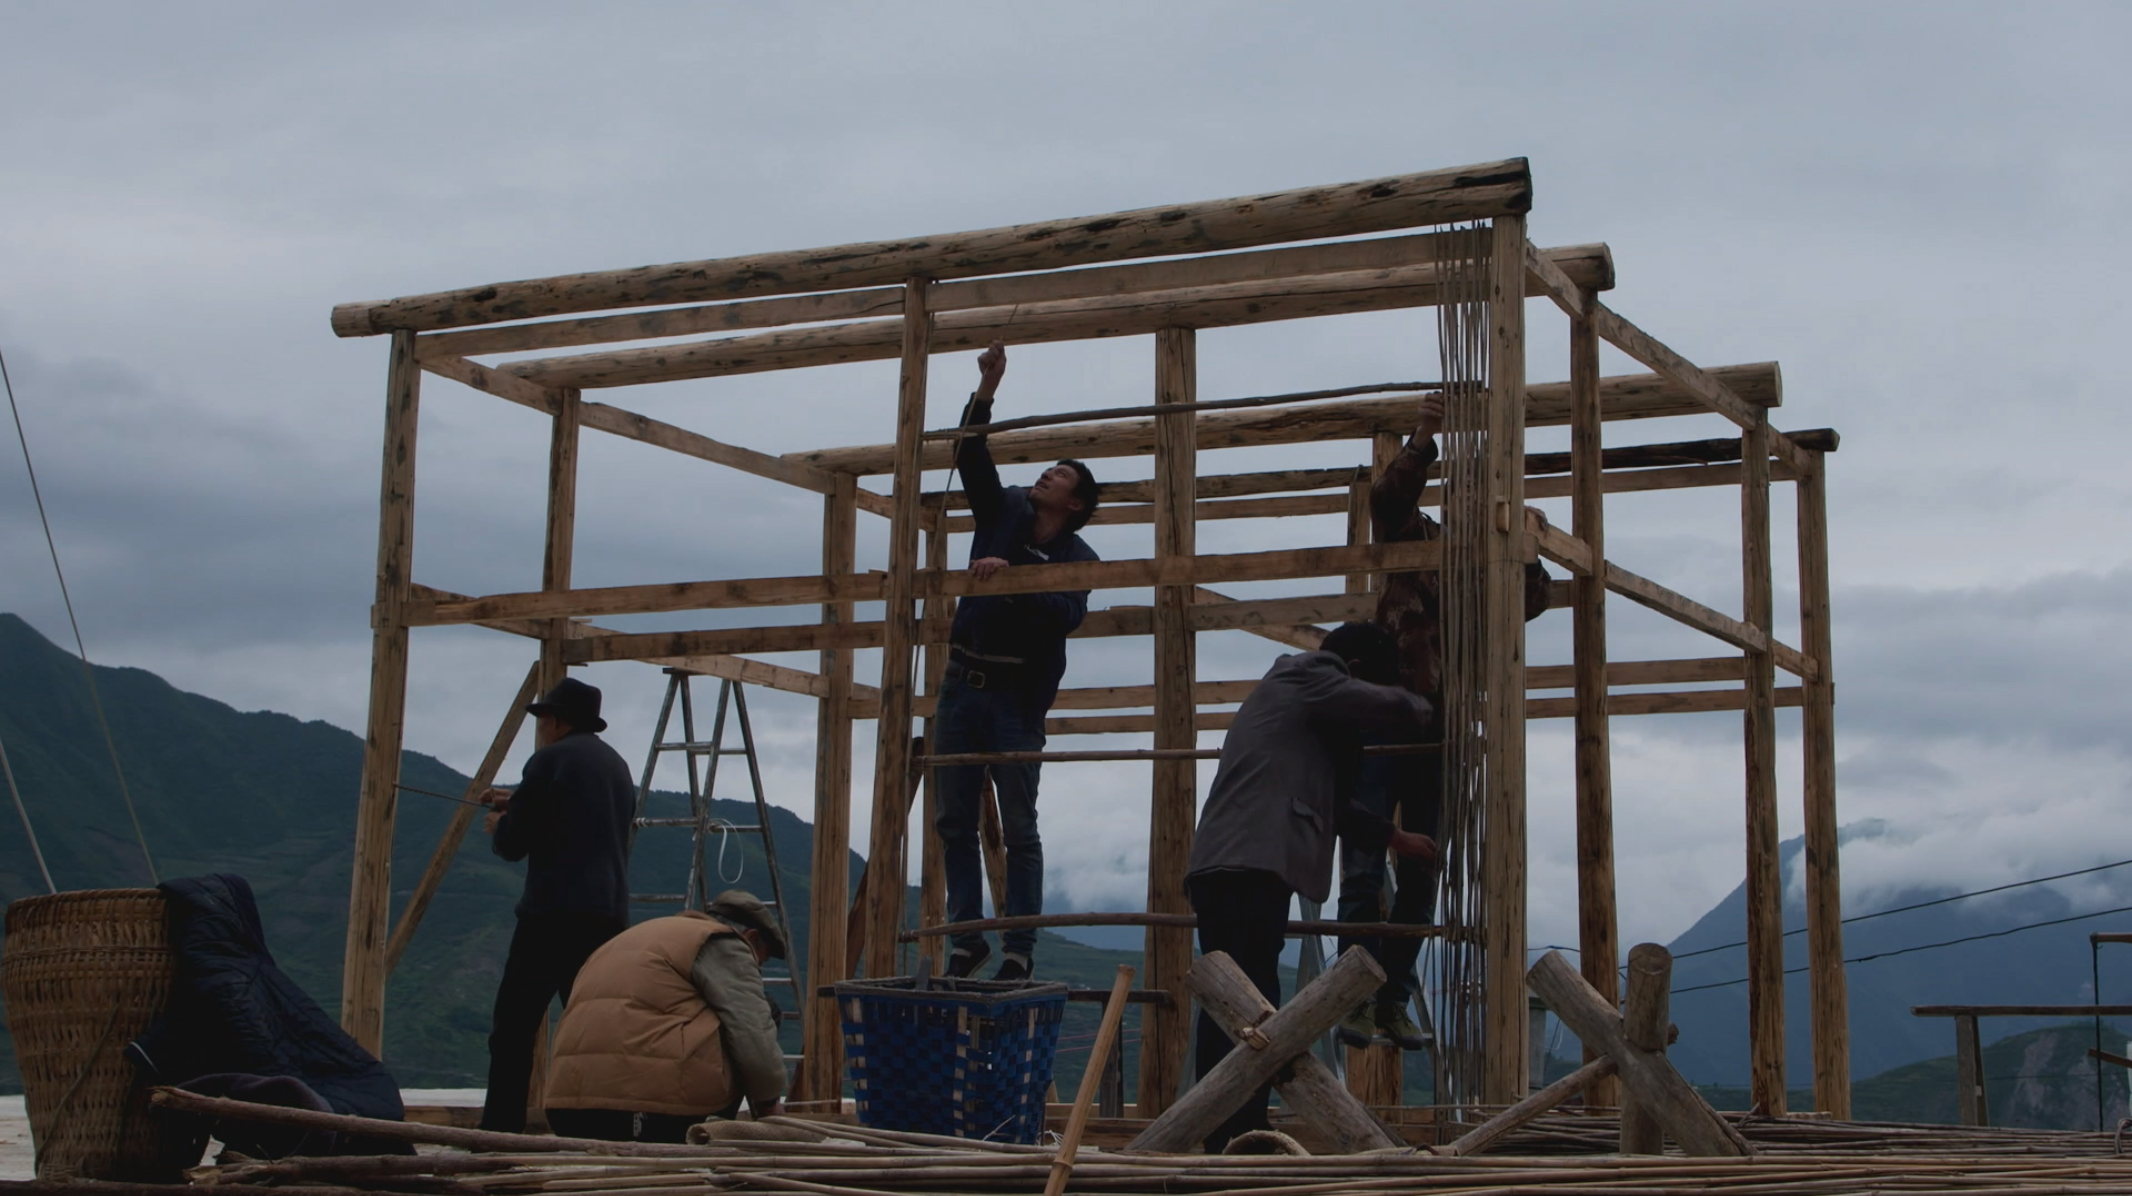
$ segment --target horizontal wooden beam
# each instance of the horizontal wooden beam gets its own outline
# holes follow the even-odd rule
[[[936,314],[928,350],[935,355],[979,349],[998,338],[1022,345],[1149,334],[1166,327],[1214,328],[1433,305],[1439,301],[1442,268],[1430,262],[1267,280],[1256,280],[943,312]],[[596,389],[890,359],[900,352],[900,318],[832,324],[738,336],[515,361],[501,369],[546,385]]]
[[[1139,209],[1102,216],[914,238],[527,280],[335,307],[331,325],[340,336],[367,336],[398,329],[425,331],[599,310],[899,284],[914,275],[939,280],[1048,269],[1101,262],[1208,252],[1405,229],[1526,211],[1531,203],[1530,169],[1523,158],[1460,168],[1197,203]]]
[[[1649,579],[1628,571],[1611,562],[1605,562],[1607,588],[1644,606],[1746,651],[1769,652],[1775,665],[1811,681],[1818,673],[1813,662],[1791,647],[1771,639],[1757,628],[1732,618]]]
[[[1610,716],[1629,716],[1741,710],[1745,708],[1745,690],[1741,688],[1662,692],[1609,693],[1605,708]],[[1525,717],[1530,720],[1574,717],[1576,700],[1572,697],[1555,698],[1528,698]],[[1803,703],[1802,687],[1777,687],[1775,702],[1778,707],[1800,707]]]
[[[929,290],[927,308],[934,313],[1382,268],[1432,261],[1440,234],[1424,234],[1199,256],[1185,259],[973,279],[937,284]],[[425,334],[417,344],[460,357],[519,352],[901,315],[902,287],[879,288],[793,296]],[[1615,284],[1609,247],[1600,244],[1558,248],[1539,255],[1548,267],[1581,287],[1605,291]]]
[[[1763,415],[1756,405],[1727,385],[1711,371],[1706,372],[1593,298],[1585,305],[1598,334],[1631,357],[1653,369],[1695,397],[1701,404],[1744,428],[1757,428]],[[1769,439],[1773,455],[1796,471],[1805,471],[1809,466],[1808,456],[1784,433],[1772,433]]]
[[[1265,552],[1015,566],[981,581],[968,571],[918,570],[914,584],[919,597],[992,595],[1270,580],[1437,568],[1440,561],[1440,544],[1419,542],[1276,550]],[[884,574],[866,573],[686,582],[502,594],[457,601],[417,601],[406,607],[409,626],[440,625],[506,619],[582,617],[881,600],[884,593]]]
[[[1300,407],[1212,414],[1194,418],[1199,450],[1346,439],[1369,439],[1381,432],[1409,435],[1416,423],[1418,404],[1411,396],[1318,403]],[[1150,455],[1154,452],[1154,418],[1009,433],[987,438],[994,460],[1001,464]],[[1601,382],[1602,414],[1612,420],[1700,414],[1707,409],[1699,399],[1657,373],[1608,377]],[[823,468],[866,475],[886,473],[892,468],[893,448],[888,444],[799,451],[785,456]],[[1775,362],[1719,367],[1709,372],[1751,402],[1776,408],[1782,401],[1781,372]],[[1527,426],[1554,426],[1568,423],[1568,383],[1546,383],[1527,389]],[[950,464],[950,445],[928,441],[920,451],[926,469],[945,468]]]

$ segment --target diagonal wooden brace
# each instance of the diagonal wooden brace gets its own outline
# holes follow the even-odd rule
[[[1612,1060],[1630,1097],[1690,1156],[1748,1157],[1755,1153],[1747,1141],[1706,1102],[1661,1053],[1633,1045],[1626,1036],[1623,1018],[1558,951],[1550,951],[1534,964],[1527,976],[1528,986],[1544,1000],[1549,1008],[1591,1051]]]
[[[1176,1152],[1191,1150],[1266,1084],[1280,1076],[1314,1041],[1385,980],[1382,971],[1362,948],[1352,948],[1286,1005],[1255,1026],[1267,1044],[1263,1049],[1234,1050],[1132,1142],[1128,1149],[1139,1151]],[[1231,963],[1221,952],[1202,957],[1202,966],[1216,958]]]
[[[1293,1058],[1284,1071],[1276,1073],[1273,1081],[1285,1104],[1340,1153],[1358,1153],[1382,1147],[1405,1147],[1406,1143],[1374,1117],[1314,1054],[1307,1050]],[[1260,1050],[1270,1049],[1273,1044],[1260,1027],[1277,1012],[1239,967],[1223,952],[1202,957],[1185,977],[1201,1008],[1231,1037],[1247,1047]]]

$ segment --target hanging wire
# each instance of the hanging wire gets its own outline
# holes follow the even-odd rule
[[[49,892],[57,894],[57,890],[24,804],[4,746],[4,742],[0,742],[0,772],[4,772],[9,790],[40,872]]]
[[[4,352],[0,352],[0,386],[4,386],[39,516],[77,648],[92,705],[109,753],[121,794],[153,885],[160,883],[153,857],[148,847],[122,767],[109,722],[103,707],[75,612],[35,473],[17,402],[6,366]]]

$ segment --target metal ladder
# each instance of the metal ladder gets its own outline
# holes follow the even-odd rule
[[[669,681],[637,792],[631,838],[641,829],[688,827],[693,832],[690,862],[682,893],[631,894],[631,903],[680,905],[701,912],[710,904],[709,877],[716,865],[707,866],[706,847],[712,832],[723,836],[750,834],[759,836],[770,882],[770,894],[765,903],[774,913],[790,957],[783,961],[766,961],[763,984],[788,988],[792,994],[789,1017],[801,1018],[806,1005],[796,944],[792,936],[766,799],[742,683],[722,677],[709,740],[697,739],[690,681],[700,675],[676,668],[665,668]],[[738,825],[713,817],[713,794],[721,760],[729,755],[746,757],[755,810],[754,825]],[[660,757],[670,753],[682,753],[686,764],[690,810],[689,817],[647,817],[645,811]],[[738,746],[726,746],[728,712],[737,716]],[[667,739],[677,699],[680,709],[681,739]],[[801,1056],[788,1053],[786,1062],[796,1062]],[[766,970],[782,966],[782,975]]]

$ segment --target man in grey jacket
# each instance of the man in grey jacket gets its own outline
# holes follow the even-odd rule
[[[1374,624],[1348,623],[1328,634],[1319,651],[1283,656],[1264,677],[1234,717],[1197,831],[1185,884],[1198,920],[1199,950],[1227,952],[1272,1005],[1280,1005],[1278,966],[1290,904],[1296,893],[1320,903],[1329,897],[1336,836],[1366,849],[1420,858],[1433,857],[1437,847],[1430,837],[1401,829],[1354,803],[1365,731],[1422,728],[1434,718],[1429,702],[1399,685],[1396,640]],[[1206,1140],[1207,1150],[1217,1154],[1235,1135],[1268,1126],[1264,1088]],[[1196,1071],[1203,1079],[1232,1047],[1218,1023],[1202,1012],[1197,1028]]]

